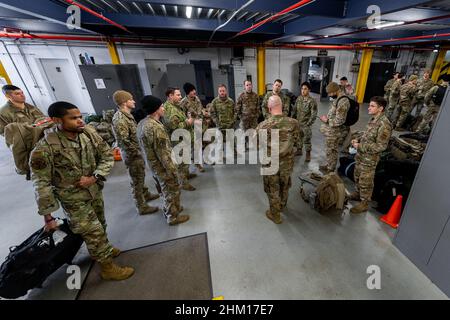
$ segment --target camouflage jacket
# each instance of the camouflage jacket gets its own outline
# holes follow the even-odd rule
[[[389,104],[392,105],[397,105],[399,100],[400,94],[400,89],[402,85],[402,81],[400,80],[395,80],[390,89],[389,98]]]
[[[393,77],[392,79],[388,80],[384,87],[385,97],[387,100],[389,97],[391,88],[395,80]]]
[[[331,107],[327,115],[328,119],[328,126],[333,128],[338,127],[343,127],[346,120],[347,114],[348,111],[350,107],[350,103],[348,98],[347,100],[344,95],[332,101]]]
[[[377,163],[381,154],[388,146],[389,141],[391,137],[392,129],[392,125],[388,118],[383,113],[376,117],[372,118],[369,122],[365,131],[362,136],[359,140],[359,144],[357,152],[357,157],[365,162]]]
[[[235,107],[234,101],[231,98],[227,97],[226,100],[223,100],[218,97],[212,100],[210,114],[216,125],[220,129],[232,129],[236,120]]]
[[[400,91],[400,95],[399,104],[402,105],[411,105],[415,96],[417,91],[417,86],[410,82],[407,83],[401,86]]]
[[[10,123],[18,122],[19,123],[24,123],[33,124],[37,120],[46,116],[37,108],[25,102],[25,108],[22,110],[16,107],[9,101],[0,108],[0,135],[4,135],[4,128]]]
[[[297,99],[296,102],[292,117],[297,119],[301,126],[311,126],[315,122],[318,111],[318,108],[316,100],[310,96],[304,97],[300,95]]]
[[[44,215],[52,213],[59,208],[58,200],[66,205],[81,201],[87,201],[97,198],[103,187],[103,181],[99,180],[88,188],[83,188],[76,186],[82,176],[92,176],[96,174],[105,177],[110,173],[114,163],[112,151],[109,145],[97,134],[93,128],[87,125],[82,133],[78,134],[77,140],[70,139],[56,127],[46,130],[45,137],[40,140],[32,151],[30,159],[31,177],[35,191],[36,200],[38,205],[39,214]]]
[[[439,85],[434,85],[425,95],[424,102],[426,105],[426,106],[430,108],[435,107],[441,107],[434,103],[432,98],[434,94],[438,91],[439,87]]]
[[[418,84],[417,88],[418,88],[416,95],[416,100],[420,102],[424,100],[425,95],[434,85],[434,83],[432,79],[426,79],[428,80],[422,79]]]
[[[130,161],[134,159],[142,158],[142,156],[139,144],[137,140],[136,131],[137,124],[133,116],[129,113],[119,110],[117,110],[112,119],[112,126],[115,138],[119,147],[121,151],[122,157],[126,161]]]
[[[203,107],[201,102],[197,95],[195,96],[193,100],[186,96],[181,100],[180,105],[181,109],[186,113],[184,114],[190,113],[192,118],[202,119],[203,117]]]
[[[177,106],[168,101],[164,103],[165,112],[162,121],[170,137],[173,132],[177,129],[185,129],[189,130],[193,128],[190,126],[186,123],[187,118],[185,113],[183,111],[180,106]]]
[[[256,129],[258,133],[261,129],[268,129],[267,144],[268,155],[271,156],[271,140],[270,129],[279,129],[279,173],[282,175],[291,175],[294,165],[294,147],[298,142],[300,129],[299,122],[295,119],[282,115],[274,115],[259,124]]]
[[[170,137],[161,122],[149,116],[148,116],[140,121],[137,127],[137,137],[140,145],[145,154],[145,158],[148,165],[155,175],[172,174],[170,175],[177,176],[177,167],[171,156],[172,149]]]
[[[237,100],[236,105],[236,114],[239,119],[258,119],[260,114],[259,97],[255,92],[248,93],[244,91],[240,95]]]
[[[263,99],[262,106],[261,105],[263,115],[266,120],[270,115],[270,113],[268,109],[268,101],[271,96],[274,95],[273,91],[269,91],[271,92],[267,92]],[[280,92],[279,96],[281,99],[282,103],[283,115],[287,116],[289,115],[290,105],[290,98],[281,92]]]

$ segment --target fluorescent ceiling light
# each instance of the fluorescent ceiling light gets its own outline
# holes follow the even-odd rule
[[[187,6],[186,9],[186,16],[187,18],[191,18],[192,12],[192,8],[191,6]]]
[[[404,21],[401,21],[397,22],[390,22],[379,24],[374,26],[375,29],[380,29],[393,26],[401,25],[405,23]]]

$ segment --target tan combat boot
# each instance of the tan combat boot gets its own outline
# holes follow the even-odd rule
[[[100,263],[101,269],[101,276],[103,280],[124,280],[130,277],[134,274],[134,269],[130,267],[121,267],[113,263],[111,259],[108,259],[107,261]]]
[[[319,169],[322,173],[327,174],[331,172],[332,172],[332,171],[328,169],[327,165],[321,165],[320,164]]]
[[[306,151],[305,162],[310,162],[311,160],[311,151]]]
[[[197,177],[197,174],[191,173],[189,173],[187,178],[189,179],[193,179],[193,178]]]
[[[169,225],[172,226],[183,223],[189,220],[190,216],[188,215],[177,215],[175,218],[169,221]]]
[[[144,198],[146,202],[148,202],[159,198],[161,196],[158,194],[153,194],[149,192],[149,193],[146,194]]]
[[[197,189],[196,188],[190,184],[188,183],[183,184],[181,187],[183,190],[189,191],[193,191]]]
[[[196,166],[199,172],[203,172],[201,173],[205,172],[205,170],[201,164],[196,164]]]
[[[348,195],[348,199],[351,200],[360,200],[360,195],[358,191],[355,191],[353,192]]]
[[[367,211],[369,207],[369,204],[367,200],[362,200],[360,203],[352,208],[351,208],[350,212],[354,214],[357,214],[362,213]]]
[[[294,155],[295,156],[302,156],[303,155],[302,150],[303,149],[297,149],[297,150]]]
[[[271,214],[273,213],[269,210],[266,211],[266,216],[276,224],[280,224],[282,223],[282,219],[280,213]]]
[[[159,209],[158,207],[154,207],[146,205],[144,205],[138,208],[138,213],[141,215],[145,215],[154,213],[158,211]]]

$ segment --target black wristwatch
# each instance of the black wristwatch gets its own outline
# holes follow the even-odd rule
[[[93,175],[95,176],[94,177],[98,180],[101,181],[105,181],[106,179],[101,175],[97,173]]]

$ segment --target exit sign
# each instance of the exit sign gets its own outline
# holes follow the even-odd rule
[[[321,49],[319,50],[318,51],[318,56],[326,56],[328,55],[328,51],[325,49]]]

